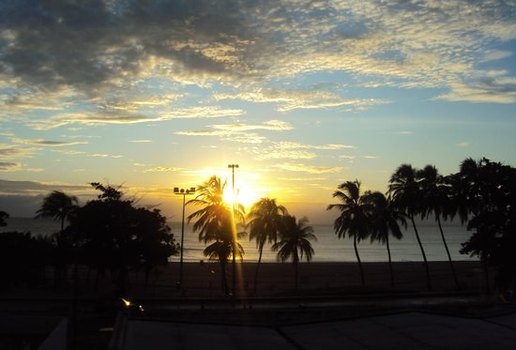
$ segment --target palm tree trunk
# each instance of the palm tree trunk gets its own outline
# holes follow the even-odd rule
[[[441,236],[447,255],[450,266],[454,280],[455,285],[457,290],[460,290],[460,287],[456,272],[454,266],[449,250],[445,237],[442,227],[439,214],[438,216],[437,214],[437,221]]]
[[[392,262],[391,255],[389,239],[388,234],[386,237],[386,245],[388,256],[389,269],[390,273],[391,287],[394,287],[394,278]]]
[[[357,243],[357,239],[355,234],[353,243],[354,245],[354,249],[357,260],[359,267],[360,276],[361,280],[361,284],[364,288],[365,286],[365,281],[363,269],[361,261],[358,250]]]
[[[293,263],[294,263],[295,271],[295,289],[297,292],[298,288],[298,264],[299,258],[297,248],[296,248],[294,252]]]
[[[489,270],[489,266],[487,258],[483,261],[484,272],[485,280],[485,287],[486,295],[491,295],[490,279]]]
[[[228,289],[226,275],[226,264],[225,262],[221,260],[220,262],[221,268],[221,279],[222,289],[224,290],[224,294],[227,296],[229,293],[228,294]]]
[[[256,294],[257,290],[257,284],[258,274],[261,262],[263,251],[263,243],[259,248],[259,256],[255,272],[254,281],[253,288],[254,286],[254,294]]]
[[[429,266],[423,246],[414,220],[414,216],[410,215],[411,220],[416,237],[419,246],[421,251],[422,256],[424,261],[426,273],[427,285],[428,290],[432,290],[430,274],[429,270]]]
[[[232,266],[232,289],[233,297],[237,296],[236,295],[236,241],[235,243],[236,238],[234,236],[233,241],[233,247]]]

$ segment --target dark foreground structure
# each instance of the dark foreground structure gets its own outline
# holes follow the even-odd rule
[[[38,287],[16,286],[4,290],[0,296],[0,349],[41,349],[48,337],[58,342],[51,349],[197,349],[205,345],[212,349],[318,349],[413,348],[417,349],[450,348],[513,348],[516,343],[516,308],[509,302],[502,302],[497,294],[485,295],[485,273],[479,262],[457,262],[462,289],[456,291],[445,262],[435,262],[430,265],[434,284],[433,291],[426,290],[424,269],[419,262],[398,263],[394,266],[396,274],[396,286],[391,288],[387,265],[380,263],[364,264],[367,287],[361,287],[356,263],[311,263],[300,266],[299,287],[295,290],[291,264],[263,264],[256,294],[248,276],[253,276],[254,264],[242,264],[238,280],[241,287],[233,296],[225,296],[220,286],[218,263],[189,263],[185,265],[185,278],[182,288],[177,288],[178,264],[170,264],[146,282],[144,273],[131,273],[126,303],[116,296],[111,275],[97,276],[82,267],[79,271],[76,290],[70,272],[68,284],[55,285],[52,272]]]
[[[507,305],[498,305],[493,299],[475,296],[430,296],[397,296],[337,299],[331,298],[318,298],[293,300],[277,299],[215,303],[203,302],[187,303],[179,305],[154,305],[146,312],[137,309],[127,310],[119,314],[109,348],[114,350],[131,349],[303,349],[486,349],[514,349],[516,342],[516,309]]]

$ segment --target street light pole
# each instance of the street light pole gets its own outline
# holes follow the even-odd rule
[[[239,168],[239,165],[237,164],[229,164],[228,167],[232,169],[232,190],[233,198],[235,195],[235,168]]]
[[[236,242],[237,236],[236,231],[236,227],[234,227],[235,230],[232,244],[233,246],[232,269],[232,287],[233,297],[237,296],[236,295]],[[235,168],[239,168],[239,164],[229,164],[228,167],[232,169],[232,195],[233,199],[232,204],[232,208],[233,212],[232,215],[234,215],[234,203],[236,198],[235,193]]]
[[[195,194],[195,187],[192,187],[186,190],[178,187],[174,187],[174,194],[183,196],[182,211],[182,222],[181,233],[180,256],[180,262],[179,281],[177,284],[177,288],[182,288],[183,278],[183,256],[184,236],[185,214],[185,203],[186,205],[185,199],[187,195]]]

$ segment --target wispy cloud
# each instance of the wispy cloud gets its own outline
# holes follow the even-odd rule
[[[111,158],[116,159],[123,158],[123,155],[116,155],[104,153],[91,153],[93,154],[88,154],[89,157],[102,158]]]
[[[0,162],[0,171],[3,172],[10,172],[18,170],[21,168],[21,164],[20,163],[10,162]]]
[[[373,99],[357,99],[343,98],[331,92],[315,90],[313,91],[289,91],[260,88],[252,91],[233,93],[217,93],[213,96],[215,100],[236,99],[252,102],[267,103],[276,103],[278,111],[287,112],[298,109],[323,109],[344,107],[348,107],[356,109],[363,109],[375,105],[389,103],[385,100]]]
[[[479,103],[493,103],[510,104],[516,102],[516,77],[512,78],[502,77],[487,77],[478,79],[474,81],[452,83],[450,92],[446,94],[438,96],[437,99],[452,101],[457,101]]]
[[[86,125],[101,125],[106,124],[110,125],[121,124],[133,124],[155,122],[177,119],[210,118],[214,118],[233,117],[242,115],[245,111],[238,109],[226,109],[215,106],[205,106],[203,107],[194,107],[178,109],[172,111],[150,114],[143,114],[124,111],[117,112],[112,110],[106,111],[91,112],[71,113],[63,113],[55,115],[45,120],[41,120],[30,122],[29,125],[38,130],[46,130],[73,124]]]
[[[209,136],[218,137],[226,141],[250,144],[259,144],[267,139],[263,136],[252,131],[260,130],[273,131],[286,131],[294,129],[290,123],[278,120],[270,120],[259,124],[234,123],[232,124],[218,124],[212,125],[203,130],[181,131],[176,132],[177,135],[190,136]]]
[[[84,192],[91,189],[91,186],[87,185],[73,185],[61,183],[49,183],[33,181],[17,181],[0,179],[0,194],[7,195],[45,195],[54,190],[60,190],[75,194]]]
[[[133,143],[150,143],[154,142],[152,140],[144,139],[140,139],[136,140],[131,140],[128,142]]]
[[[146,169],[142,172],[147,173],[153,173],[170,172],[176,172],[184,169],[180,168],[174,167],[169,167],[157,166],[157,167]]]
[[[32,151],[30,150],[25,149],[17,148],[13,146],[1,145],[0,143],[0,158],[6,159],[19,158],[23,158],[28,156],[32,154]]]
[[[317,153],[314,151],[334,151],[346,149],[354,149],[354,146],[342,144],[326,144],[316,145],[287,141],[281,141],[279,142],[272,142],[269,146],[252,149],[252,152],[256,154],[258,160],[273,159],[290,159],[294,160],[309,159],[317,158]]]
[[[89,142],[83,141],[58,141],[54,140],[36,139],[13,138],[11,140],[13,143],[45,147],[58,147],[78,145],[83,145],[88,143]]]
[[[302,172],[312,174],[325,174],[338,173],[344,169],[341,167],[329,167],[313,166],[300,163],[284,163],[280,164],[275,164],[274,167],[280,169],[295,172]]]

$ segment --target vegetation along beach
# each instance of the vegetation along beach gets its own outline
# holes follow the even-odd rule
[[[516,341],[516,37],[516,1],[499,0],[278,1],[138,0],[56,1],[0,0],[0,349],[128,349],[195,348],[230,349],[407,348],[513,348]],[[471,322],[459,316],[478,318]]]

